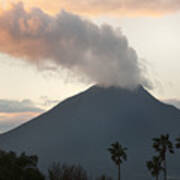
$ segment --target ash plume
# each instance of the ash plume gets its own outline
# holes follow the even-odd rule
[[[59,68],[64,68],[84,78],[91,82],[106,86],[118,86],[122,87],[133,88],[140,84],[147,86],[149,85],[149,81],[145,77],[141,64],[135,50],[129,46],[127,38],[120,32],[107,25],[98,26],[88,20],[83,19],[78,16],[72,14],[65,11],[61,12],[55,16],[51,16],[42,11],[40,8],[34,8],[29,11],[26,11],[22,3],[13,4],[13,7],[0,13],[0,52],[5,53],[11,56],[17,57],[39,66],[45,69],[49,67],[53,70],[57,70]]]

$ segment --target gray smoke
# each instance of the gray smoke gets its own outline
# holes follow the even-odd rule
[[[0,52],[24,59],[32,63],[39,65],[44,68],[57,66],[55,69],[61,68],[65,68],[90,81],[91,82],[100,84],[106,86],[118,86],[132,88],[140,84],[148,86],[148,81],[145,77],[135,50],[129,46],[127,39],[121,32],[118,32],[108,25],[104,25],[100,27],[87,20],[81,18],[77,16],[64,11],[56,16],[51,16],[45,13],[40,8],[35,8],[30,11],[25,10],[22,3],[18,3],[9,10],[7,10],[0,14]]]

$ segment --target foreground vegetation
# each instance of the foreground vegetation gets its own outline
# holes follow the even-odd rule
[[[37,166],[38,162],[38,156],[34,155],[29,156],[24,153],[18,155],[13,152],[7,152],[0,150],[0,180],[45,180],[45,176],[41,173]],[[155,180],[159,180],[161,172],[165,180],[167,180],[167,154],[175,154],[175,148],[180,149],[180,138],[177,138],[175,144],[172,143],[168,134],[164,134],[157,138],[153,138],[153,142],[152,146],[155,152],[155,154],[152,159],[146,162],[147,169]],[[93,179],[88,176],[86,170],[82,166],[78,165],[70,165],[57,163],[53,163],[48,170],[48,180],[88,180]],[[122,179],[121,178],[121,164],[127,160],[127,148],[122,146],[119,142],[114,142],[116,143],[111,144],[109,148],[107,149],[110,153],[112,161],[114,162],[117,167],[118,171],[118,180]],[[106,175],[102,175],[94,179],[97,180],[113,180],[113,178]]]
[[[42,180],[46,179],[44,177],[37,167],[38,159],[38,157],[36,156],[28,156],[24,153],[23,153],[19,156],[17,156],[14,152],[10,152],[0,151],[0,180]]]

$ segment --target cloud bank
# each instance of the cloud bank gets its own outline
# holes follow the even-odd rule
[[[33,102],[30,100],[25,100],[21,101],[11,100],[0,99],[0,113],[17,113],[32,112],[32,113],[37,112],[42,112],[43,110],[35,106]]]
[[[10,112],[12,113],[7,112],[9,113],[4,113],[0,112],[0,133],[6,132],[22,124],[23,123],[24,123],[38,116],[39,114],[40,116],[40,112],[26,112],[14,113]]]
[[[21,124],[26,122],[39,115],[43,112],[43,110],[39,108],[30,100],[26,100],[20,101],[12,100],[0,99],[0,133],[2,133],[14,128]]]
[[[148,81],[144,76],[142,68],[135,50],[129,46],[127,38],[119,31],[115,30],[110,25],[104,25],[100,27],[87,20],[82,19],[79,17],[64,11],[56,16],[50,16],[38,8],[34,8],[30,11],[26,11],[22,3],[18,3],[8,10],[7,10],[0,14],[0,52],[8,54],[12,56],[24,59],[31,63],[40,66],[45,69],[47,68],[52,69],[64,68],[79,75],[90,82],[97,83],[106,86],[118,86],[132,88],[140,84],[146,86],[150,85]]]
[[[52,14],[56,14],[60,9],[66,9],[71,12],[76,14],[93,16],[102,15],[111,15],[115,16],[128,15],[134,16],[139,15],[146,15],[151,16],[162,15],[172,13],[179,12],[180,8],[180,0],[102,0],[85,0],[87,1],[81,0],[29,0],[1,0],[1,2],[6,1],[6,5],[10,2],[16,2],[23,1],[26,6],[27,7],[31,7],[35,6],[41,8],[47,12]]]

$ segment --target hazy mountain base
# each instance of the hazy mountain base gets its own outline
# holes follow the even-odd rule
[[[118,140],[122,145],[128,147],[128,162],[123,165],[122,170],[123,179],[130,180],[135,179],[142,180],[151,179],[145,166],[145,161],[151,159],[152,154],[151,139],[163,133],[168,133],[175,137],[179,136],[180,128],[180,111],[172,106],[161,103],[149,94],[144,88],[140,87],[133,91],[117,88],[103,88],[95,86],[80,94],[66,100],[48,112],[42,115],[14,130],[0,136],[0,143],[2,148],[19,152],[25,151],[29,153],[34,153],[38,155],[40,159],[40,168],[45,172],[53,161],[66,162],[70,164],[79,163],[89,172],[94,176],[104,173],[116,176],[117,172],[115,165],[111,161],[110,156],[107,149],[111,143]],[[176,177],[180,177],[179,165],[180,153],[170,158],[168,164],[168,172],[170,176]]]

